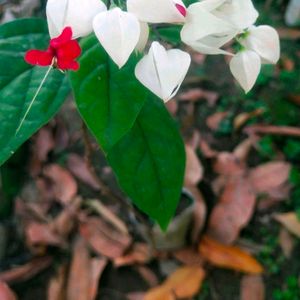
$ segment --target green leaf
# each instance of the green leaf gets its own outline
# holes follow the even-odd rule
[[[134,69],[137,62],[138,58],[133,54],[125,66],[120,69],[109,58],[105,51],[93,35],[81,41],[83,54],[79,61],[81,66],[79,71],[71,75],[71,80],[78,109],[82,117],[102,148],[106,152],[124,136],[130,129],[133,125],[146,99],[146,91],[136,79],[134,73]]]
[[[160,224],[161,228],[166,229],[168,224],[176,209],[179,200],[182,187],[185,164],[185,154],[183,142],[178,130],[177,125],[171,117],[160,99],[150,96],[140,113],[133,128],[109,151],[108,156],[109,162],[117,176],[120,185],[123,189],[137,206]]]
[[[0,26],[0,129],[0,166],[4,162],[15,152],[17,148],[33,134],[53,117],[60,107],[65,99],[69,91],[69,85],[66,77],[57,70],[51,72],[18,133],[16,132],[25,113],[48,68],[37,67],[33,67],[27,64],[24,60],[24,55],[26,51],[33,48],[42,49],[46,49],[48,45],[49,39],[48,31],[45,21],[37,19],[21,19]]]

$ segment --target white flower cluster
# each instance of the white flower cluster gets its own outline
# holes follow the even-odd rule
[[[193,4],[186,8],[182,0],[126,0],[127,11],[123,11],[118,7],[113,7],[108,10],[104,3],[99,0],[47,0],[47,15],[49,30],[51,37],[59,35],[65,26],[72,26],[74,38],[83,37],[94,31],[99,41],[111,58],[119,67],[123,67],[134,50],[142,51],[147,44],[149,33],[148,24],[166,23],[175,24],[182,24],[181,38],[184,43],[203,54],[220,54],[231,55],[230,68],[231,72],[246,92],[252,88],[260,72],[261,64],[268,63],[274,64],[278,61],[280,54],[279,38],[277,32],[270,26],[254,26],[258,15],[251,0],[203,0]],[[147,55],[143,57],[136,67],[135,74],[138,80],[160,98],[167,101],[175,95],[184,79],[191,63],[191,59],[189,54],[178,49],[167,50],[157,42],[153,42]],[[235,54],[229,53],[221,48],[233,38],[240,44],[240,50]]]

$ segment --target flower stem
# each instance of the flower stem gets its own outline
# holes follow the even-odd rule
[[[27,109],[16,131],[15,135],[17,135],[21,128],[32,107],[32,106],[41,90],[43,86],[53,67],[53,63],[48,69],[39,86],[36,92]]]

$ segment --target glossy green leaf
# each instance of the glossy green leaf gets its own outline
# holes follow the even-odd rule
[[[94,36],[90,36],[81,42],[83,54],[79,61],[81,66],[79,71],[71,75],[71,80],[78,109],[82,117],[102,148],[106,152],[125,135],[132,126],[146,99],[146,91],[137,80],[134,75],[134,69],[138,59],[134,53],[124,67],[120,69],[109,58],[105,51]]]
[[[118,178],[119,184],[137,206],[160,224],[161,228],[165,230],[176,209],[179,200],[182,187],[185,164],[185,154],[183,142],[178,130],[177,125],[171,117],[160,99],[153,97],[149,97],[137,119],[135,124],[128,134],[123,137],[108,153],[108,160]]]
[[[46,81],[24,122],[20,130],[16,132],[24,115],[48,68],[37,67],[33,67],[24,62],[24,55],[26,51],[33,48],[44,49],[48,46],[49,38],[47,27],[45,21],[37,19],[21,19],[0,26],[0,129],[0,165],[10,157],[22,143],[26,140],[53,117],[64,101],[69,91],[69,85],[65,75],[56,70],[52,71]]]

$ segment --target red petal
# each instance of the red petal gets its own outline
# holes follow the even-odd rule
[[[60,47],[56,50],[56,55],[58,60],[73,60],[77,58],[81,53],[81,49],[77,41],[73,40],[66,43]]]
[[[25,57],[25,61],[30,64],[35,65],[44,66],[48,66],[52,64],[52,61],[54,56],[49,50],[45,51],[35,50],[30,50],[26,52]]]
[[[62,70],[71,70],[76,71],[78,70],[80,66],[78,62],[71,60],[67,61],[69,60],[60,60],[62,61],[58,61],[57,64],[58,68]]]
[[[73,33],[72,32],[72,28],[70,27],[65,27],[61,34],[58,37],[51,39],[50,44],[50,46],[56,49],[60,47],[64,44],[70,41],[71,41]]]

